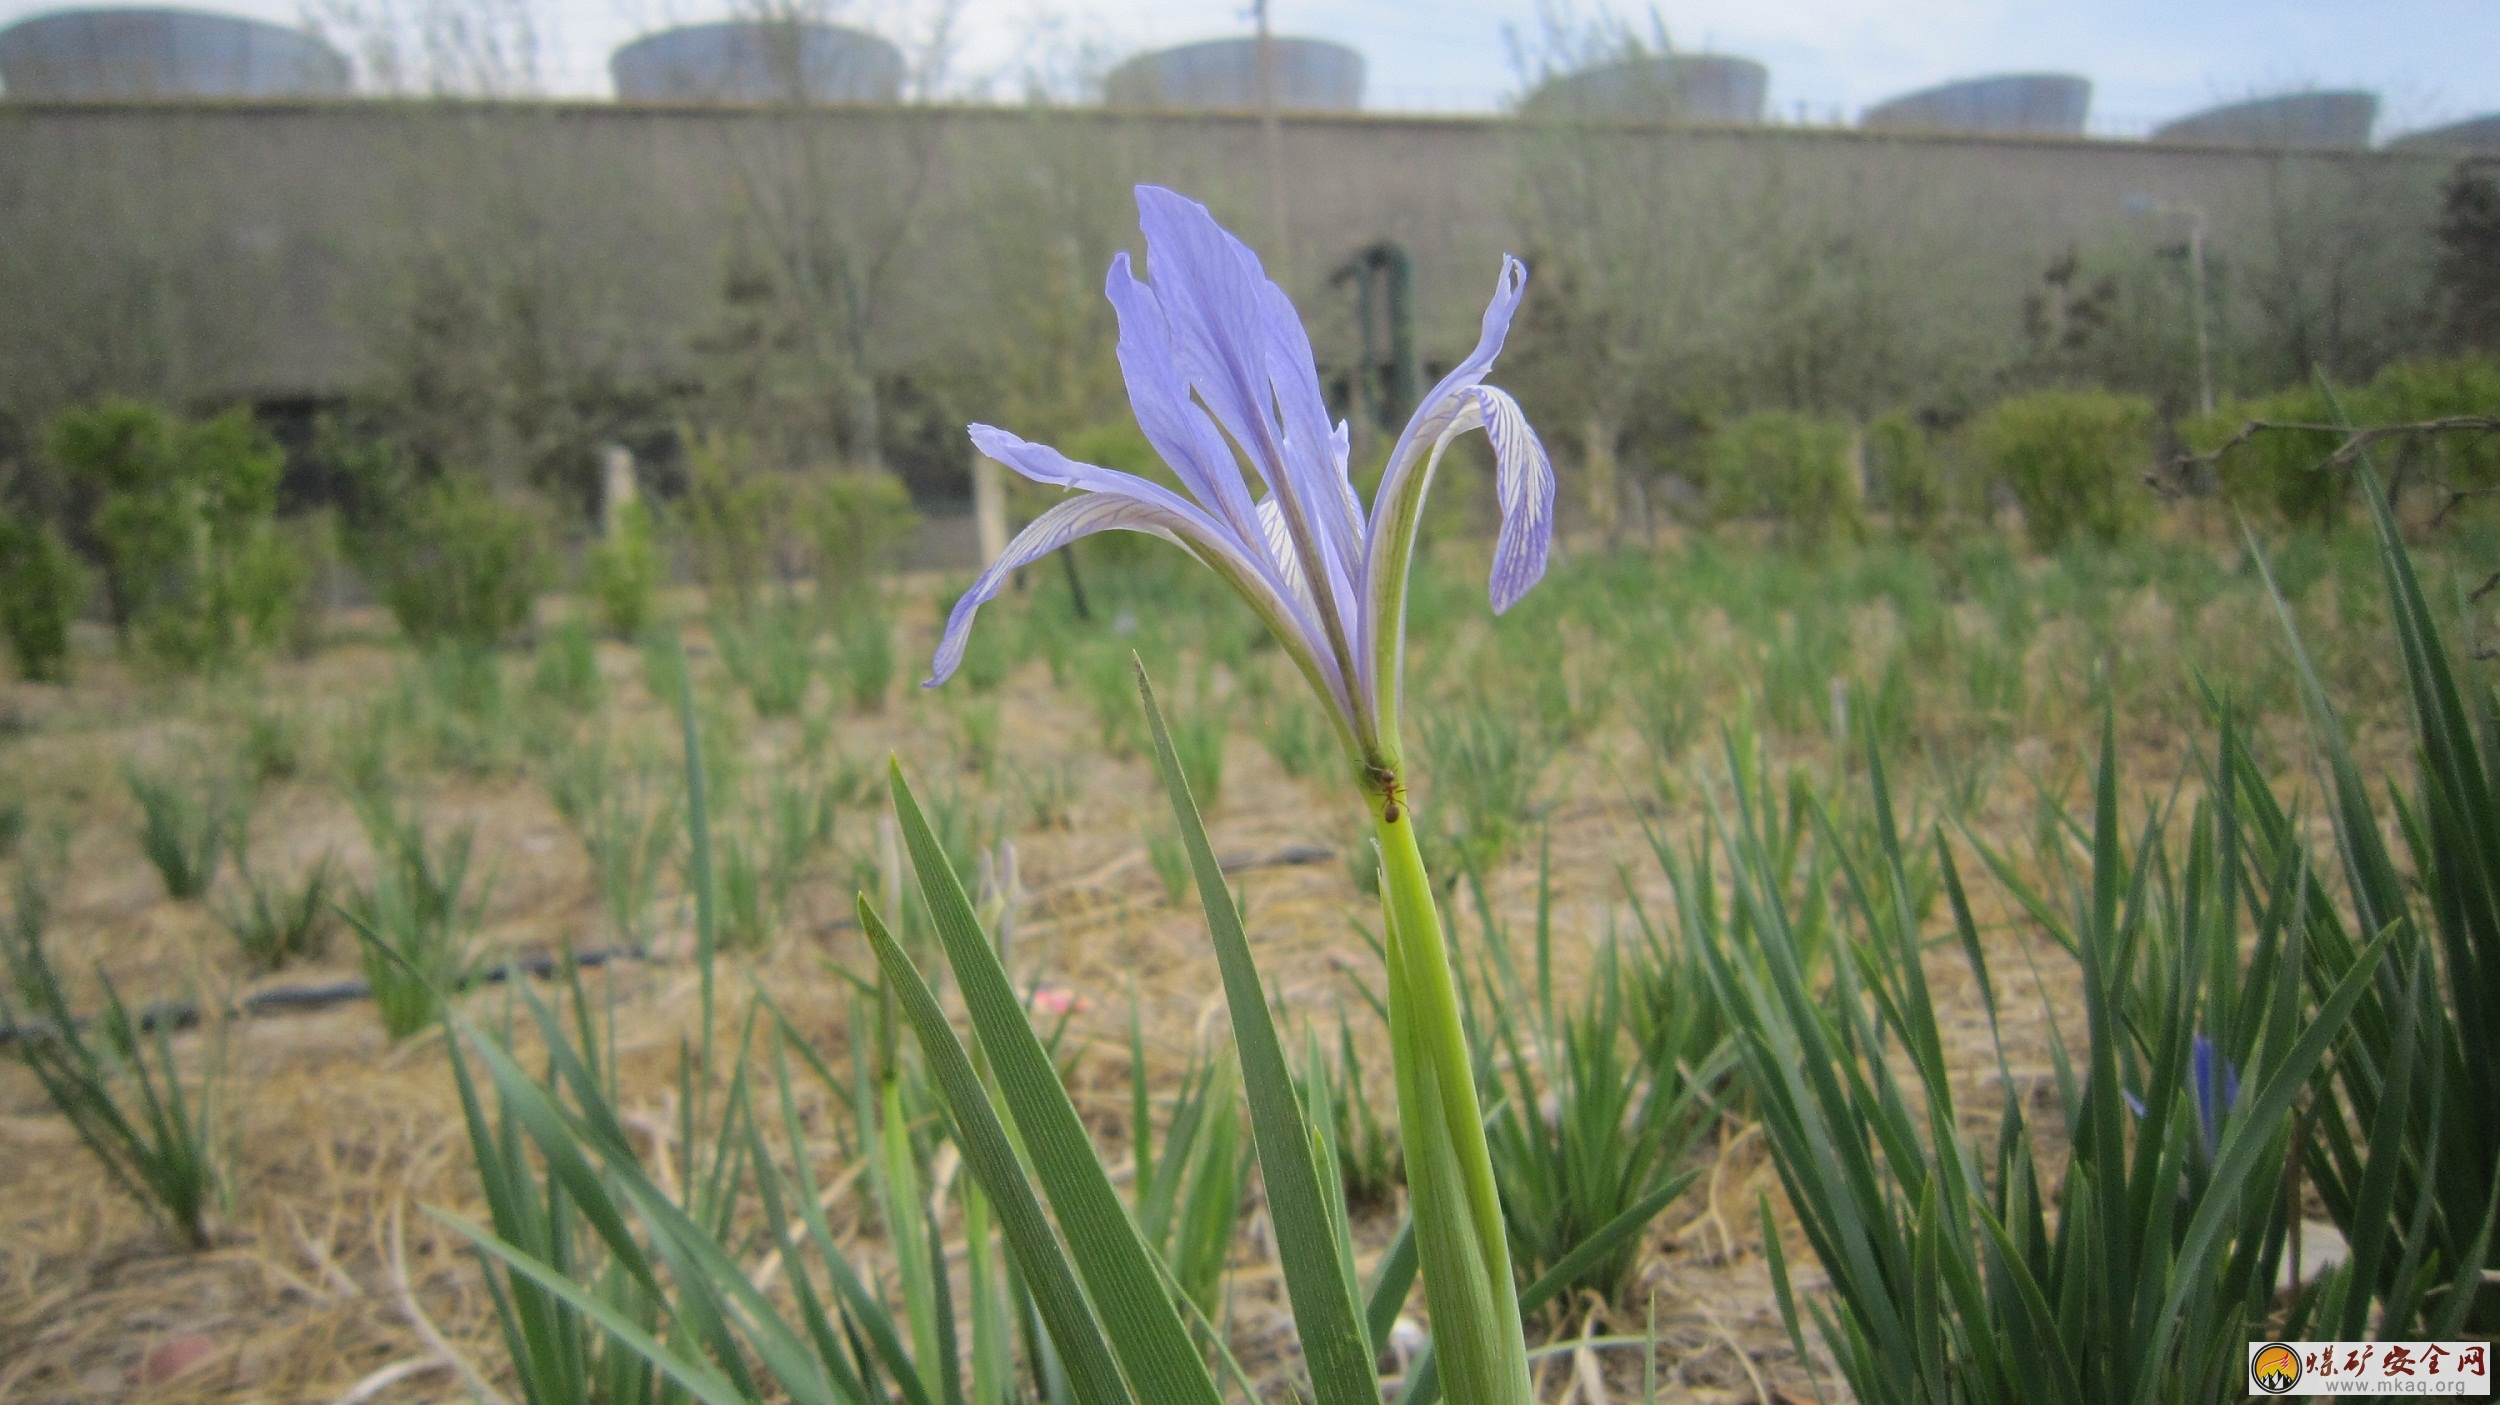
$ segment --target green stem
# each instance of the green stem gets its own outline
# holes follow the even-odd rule
[[[1435,1347],[1452,1405],[1529,1405],[1533,1401],[1524,1338],[1499,1201],[1454,982],[1431,882],[1417,844],[1414,811],[1400,801],[1375,799],[1374,821],[1382,862],[1382,894],[1388,929],[1391,1032],[1419,1255],[1434,1326]]]

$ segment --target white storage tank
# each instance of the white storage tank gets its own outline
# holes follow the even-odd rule
[[[2150,134],[2153,141],[2249,147],[2336,149],[2358,149],[2368,147],[2379,104],[2377,93],[2357,90],[2322,90],[2279,95],[2223,105],[2166,123]]]
[[[2032,73],[1989,76],[1957,81],[1899,96],[1868,109],[1860,118],[1860,127],[1871,130],[2022,136],[2080,136],[2084,132],[2092,90],[2089,79],[2070,74]]]
[[[31,17],[0,31],[0,84],[13,99],[146,98],[263,98],[343,95],[350,90],[350,70],[345,58],[309,34],[252,19],[187,9],[72,9]]]
[[[844,103],[891,103],[899,100],[906,68],[899,48],[874,34],[842,26],[804,21],[730,21],[677,27],[641,37],[613,52],[609,66],[618,99],[633,102],[761,104],[783,102]]]
[[[1253,37],[1198,42],[1138,55],[1109,72],[1103,85],[1106,105],[1117,108],[1153,110],[1253,110],[1262,105],[1260,41]],[[1343,45],[1319,39],[1278,36],[1267,41],[1273,67],[1274,101],[1278,110],[1309,113],[1354,112],[1361,108],[1366,71],[1363,55]]]
[[[1767,94],[1768,69],[1757,61],[1736,56],[1707,54],[1641,55],[1597,65],[1547,80],[1522,100],[1522,113],[1573,118],[1613,118],[1723,124],[1751,124],[1761,122]]]
[[[2434,128],[2412,132],[2390,140],[2387,144],[2390,150],[2455,153],[2461,155],[2500,156],[2500,114],[2488,114]]]

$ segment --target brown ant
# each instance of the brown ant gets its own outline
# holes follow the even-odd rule
[[[1369,779],[1386,800],[1382,814],[1385,823],[1396,824],[1403,815],[1403,787],[1395,770],[1378,764],[1367,764],[1366,771]]]

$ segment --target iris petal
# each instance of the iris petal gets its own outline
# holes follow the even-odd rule
[[[1132,274],[1127,253],[1115,255],[1104,291],[1114,306],[1118,324],[1117,354],[1135,417],[1150,444],[1202,504],[1246,541],[1252,538],[1251,499],[1233,453],[1203,409],[1192,400],[1162,299]]]
[[[979,607],[994,599],[1010,573],[1080,538],[1107,530],[1141,531],[1178,542],[1169,512],[1148,503],[1103,493],[1090,493],[1054,505],[1025,527],[953,607],[924,687],[938,687],[959,667],[967,647],[969,634]]]
[[[1501,519],[1489,585],[1492,608],[1496,614],[1506,612],[1545,572],[1553,530],[1556,480],[1552,465],[1536,433],[1513,398],[1496,388],[1477,386],[1470,392],[1483,428],[1494,449],[1496,461],[1496,493]]]
[[[1493,446],[1501,521],[1489,588],[1495,612],[1507,610],[1543,575],[1550,554],[1556,487],[1551,461],[1513,398],[1483,385],[1525,293],[1525,265],[1506,256],[1474,350],[1434,386],[1398,439],[1368,513],[1350,482],[1349,426],[1328,419],[1308,336],[1284,291],[1266,277],[1255,254],[1196,202],[1150,185],[1136,193],[1153,281],[1136,279],[1125,253],[1114,258],[1105,288],[1119,321],[1118,355],[1139,427],[1180,480],[1186,495],[1144,478],[1080,462],[987,425],[970,427],[979,449],[1032,480],[1089,495],[1053,507],[1022,532],[951,612],[929,682],[933,687],[958,667],[973,616],[1012,570],[1094,531],[1137,530],[1172,539],[1213,569],[1249,602],[1327,701],[1349,748],[1367,765],[1394,764],[1406,585],[1423,499],[1452,438],[1482,428]]]

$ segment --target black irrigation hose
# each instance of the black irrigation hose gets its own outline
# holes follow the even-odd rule
[[[276,987],[249,995],[227,1012],[229,1018],[318,1010],[371,998],[371,987],[363,980],[345,980],[312,985]],[[481,970],[459,985],[460,989],[503,983],[517,975],[550,978],[568,965],[564,956],[542,954],[510,958]],[[134,1020],[141,1031],[190,1029],[200,1024],[202,1007],[197,1001],[168,1001],[151,1004],[137,1012]],[[577,968],[596,968],[620,960],[646,960],[644,952],[628,949],[602,949],[572,955],[570,965]],[[22,1025],[0,1024],[0,1048],[22,1039],[42,1039],[52,1035],[50,1022],[37,1021]],[[91,1020],[82,1017],[77,1023],[84,1028]]]
[[[343,980],[314,985],[276,987],[250,994],[229,1011],[229,1018],[320,1010],[372,998],[369,984],[361,980]],[[562,955],[540,954],[510,958],[483,969],[461,984],[461,989],[506,982],[516,974],[545,979],[560,973],[568,963]],[[1302,866],[1334,861],[1336,852],[1311,845],[1288,845],[1272,854],[1229,858],[1220,865],[1226,873],[1260,868]],[[142,1031],[189,1029],[198,1026],[203,1010],[197,1001],[167,1001],[149,1005],[138,1012],[135,1020]],[[574,968],[597,968],[617,961],[649,959],[644,951],[626,948],[608,948],[575,954],[568,959]],[[43,1039],[52,1033],[48,1021],[22,1025],[0,1024],[0,1048],[22,1039]],[[822,930],[839,930],[856,926],[855,918],[837,918]]]

